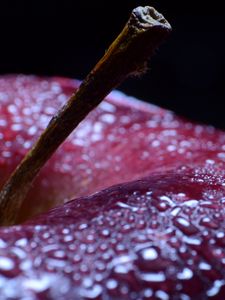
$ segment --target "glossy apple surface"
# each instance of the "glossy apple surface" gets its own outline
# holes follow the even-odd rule
[[[38,213],[72,198],[90,194],[115,184],[140,178],[159,171],[163,172],[184,165],[194,166],[196,164],[211,164],[214,158],[223,163],[225,156],[225,138],[224,133],[220,132],[209,126],[196,125],[188,121],[183,120],[175,116],[172,112],[138,101],[119,92],[113,92],[108,98],[83,121],[75,131],[58,150],[41,172],[25,202],[19,219],[23,220],[26,216]],[[0,78],[0,186],[4,182],[46,126],[54,113],[62,106],[79,84],[78,81],[62,78],[41,78],[33,76],[5,76]]]
[[[114,186],[92,196],[76,199],[41,216],[23,225],[0,230],[0,291],[3,299],[69,299],[174,299],[225,299],[225,275],[224,271],[225,257],[225,238],[224,234],[225,218],[225,172],[216,166],[197,167],[193,168],[183,167],[137,181]]]
[[[93,111],[58,151],[42,172],[28,198],[32,204],[42,204],[46,208],[45,200],[49,203],[60,202],[71,191],[78,195],[89,194],[115,183],[136,179],[140,180],[111,187],[94,195],[76,199],[50,211],[20,226],[0,229],[0,296],[4,299],[155,299],[163,300],[216,299],[225,299],[225,239],[224,232],[225,208],[225,134],[209,126],[204,126],[185,121],[175,116],[171,112],[133,100],[115,91],[99,108]],[[62,105],[78,82],[59,78],[47,79],[19,76],[21,77],[5,77],[0,80],[1,91],[0,96],[2,105],[0,117],[1,135],[1,173],[3,179],[20,159],[49,120],[56,107]],[[56,198],[57,190],[61,198]],[[144,179],[139,179],[147,175],[151,175]]]

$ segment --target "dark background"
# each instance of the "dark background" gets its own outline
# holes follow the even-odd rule
[[[114,1],[47,1],[8,1],[0,1],[0,73],[19,73],[47,75],[59,75],[82,79],[101,56],[119,32],[128,18],[132,8],[139,5],[153,5],[169,20],[173,27],[173,33],[167,43],[161,46],[157,54],[152,60],[150,66],[151,71],[140,79],[129,79],[120,87],[124,92],[173,110],[184,116],[207,123],[212,123],[218,127],[225,128],[225,10],[221,1],[214,1],[208,4],[204,1]]]

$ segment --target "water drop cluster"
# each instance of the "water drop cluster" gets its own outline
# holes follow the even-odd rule
[[[225,298],[225,167],[225,133],[208,126],[198,125],[179,118],[170,112],[151,105],[145,104],[115,91],[94,111],[80,124],[78,128],[60,148],[42,172],[28,198],[26,205],[38,203],[35,207],[49,208],[52,204],[66,203],[20,226],[0,229],[0,299],[27,299],[31,300],[54,299],[83,299],[184,300],[201,300],[205,299],[220,300]],[[78,86],[78,82],[60,78],[45,79],[27,76],[12,76],[0,78],[0,178],[4,178],[30,147],[39,133],[46,125],[58,107],[62,105],[72,90]],[[83,197],[67,202],[71,197],[76,195]],[[90,195],[102,188],[107,188],[100,192]],[[130,180],[135,180],[128,183],[120,183]]]
[[[194,166],[199,164],[204,165],[208,168],[216,164],[222,166],[225,160],[225,134],[211,127],[195,124],[177,117],[171,112],[126,96],[118,91],[114,91],[85,119],[58,150],[42,171],[35,183],[22,210],[23,214],[20,219],[43,211],[67,201],[75,197],[88,195],[117,183],[138,179],[158,171],[163,172],[184,165]],[[79,85],[78,81],[60,78],[44,78],[20,75],[0,77],[0,187],[6,179],[33,144],[54,114],[65,102]],[[199,175],[198,180],[203,180]],[[28,200],[32,198],[32,203]]]

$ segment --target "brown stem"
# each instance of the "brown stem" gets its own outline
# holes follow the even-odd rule
[[[127,77],[131,75],[142,74],[145,70],[148,57],[152,55],[160,43],[167,37],[171,30],[171,27],[161,14],[151,7],[138,7],[133,10],[130,18],[122,31],[111,45],[106,53],[89,74],[83,82],[77,92],[73,94],[65,106],[53,117],[48,126],[36,143],[22,161],[8,180],[0,193],[0,225],[11,225],[15,223],[19,209],[30,188],[33,181],[43,166],[56,150],[59,146],[73,130],[85,117],[90,111],[96,107],[113,88],[117,86]]]

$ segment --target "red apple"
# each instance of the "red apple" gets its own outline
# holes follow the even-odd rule
[[[41,172],[29,194],[23,206],[19,220],[24,219],[29,215],[36,214],[71,198],[90,194],[114,184],[136,179],[159,171],[163,172],[182,165],[209,164],[215,159],[222,163],[224,159],[225,135],[209,126],[196,125],[186,120],[176,117],[172,112],[138,101],[119,92],[112,92],[108,98],[81,123],[77,129],[58,150]],[[0,186],[3,183],[46,126],[52,116],[78,86],[79,82],[74,80],[62,78],[42,78],[31,76],[3,76],[0,80],[0,98],[1,102],[0,111]]]
[[[76,199],[20,226],[0,229],[0,290],[2,299],[161,299],[184,299],[225,299],[225,277],[224,272],[225,256],[224,247],[225,243],[224,230],[225,221],[224,199],[225,173],[218,165],[206,167],[183,167],[148,177],[144,179],[114,186],[92,196]]]
[[[29,197],[31,203],[42,203],[46,209],[45,198],[51,204],[62,201],[64,197],[71,197],[67,194],[71,189],[76,195],[88,194],[112,184],[149,175],[147,178],[109,188],[92,196],[76,199],[22,225],[0,229],[0,294],[3,299],[172,299],[221,299],[225,298],[224,251],[224,222],[225,176],[224,172],[225,150],[225,134],[209,126],[198,125],[179,118],[170,112],[129,98],[115,91],[99,108],[92,112],[49,162],[38,178]],[[39,132],[56,105],[60,105],[64,94],[69,93],[76,82],[68,79],[44,79],[23,77],[5,77],[0,81],[6,92],[1,88],[2,109],[0,123],[4,129],[1,133],[3,138],[2,163],[3,177],[20,160],[35,138],[28,132]],[[55,198],[55,192],[60,192],[60,200]],[[59,163],[68,165],[62,168]],[[58,103],[54,103],[53,98],[57,99]]]

